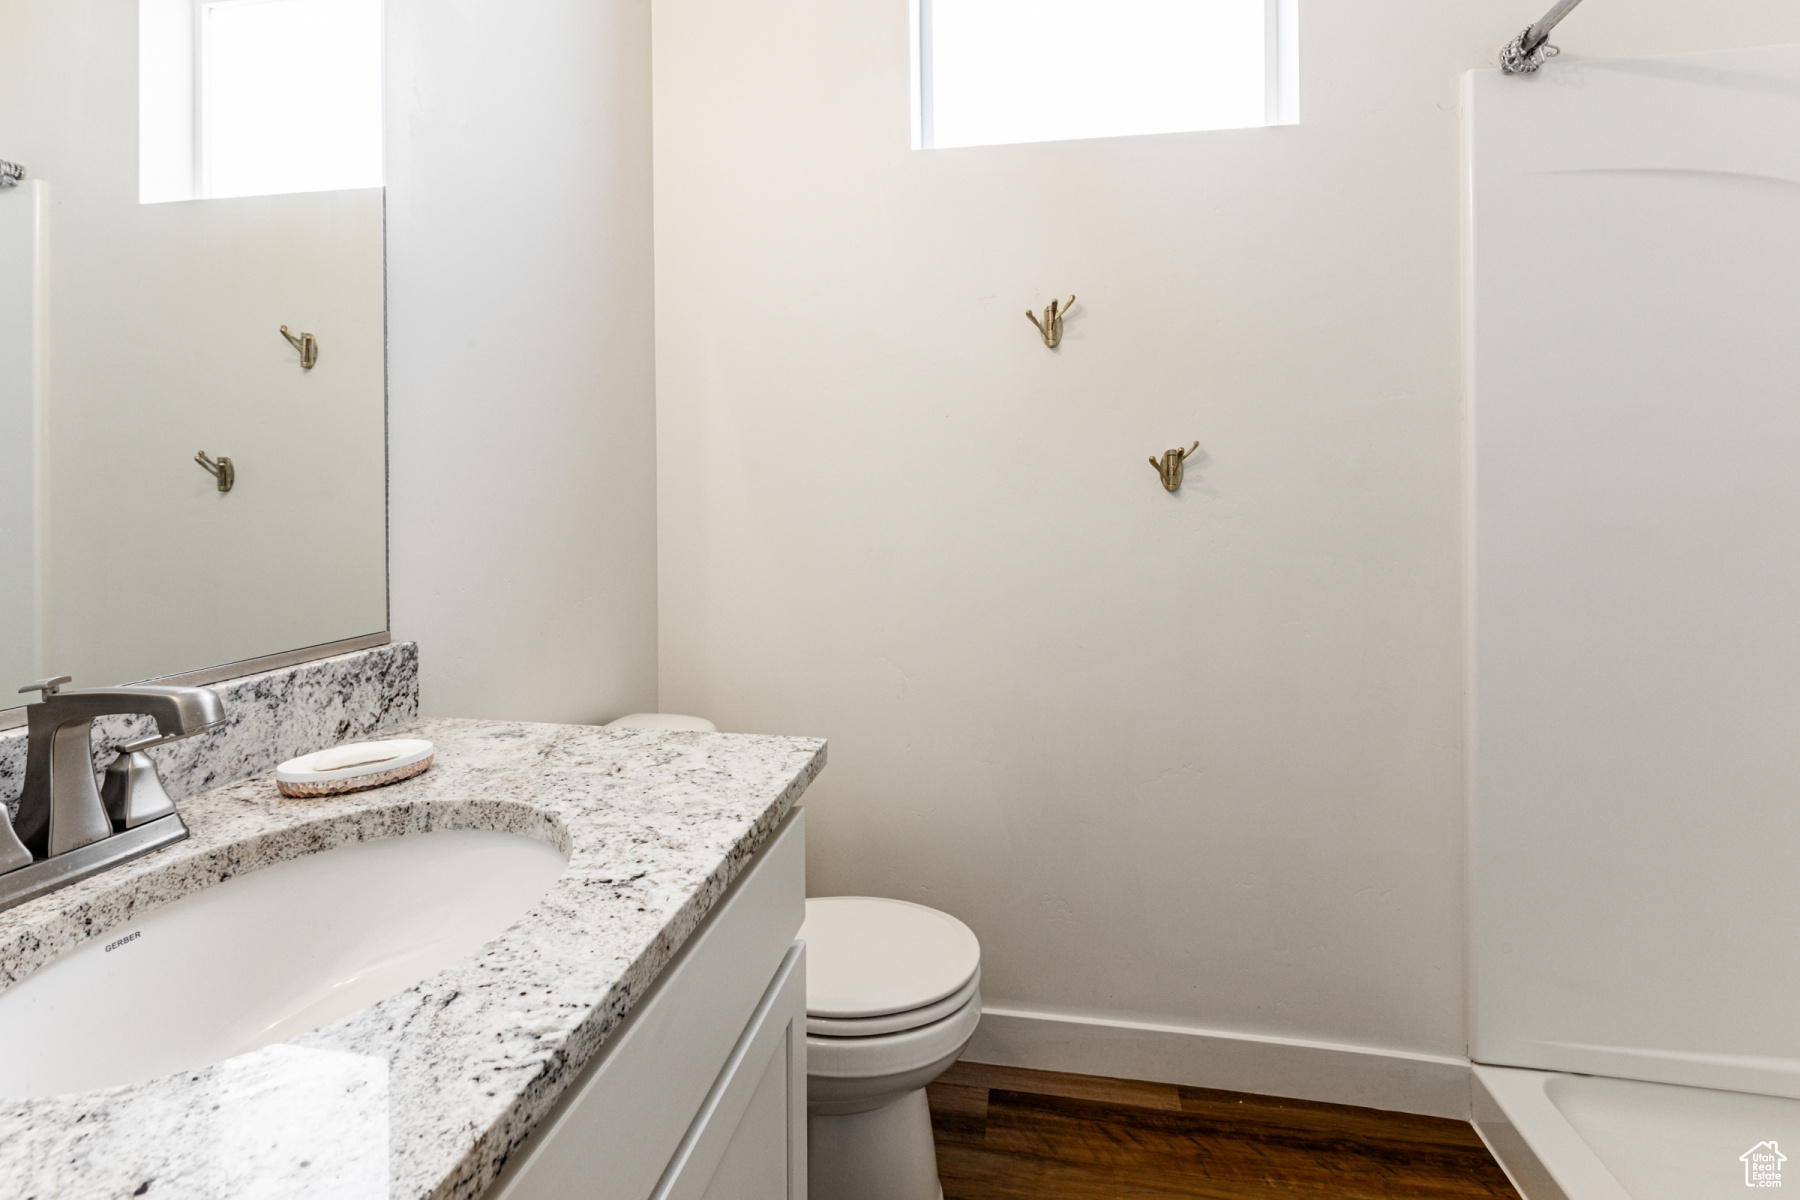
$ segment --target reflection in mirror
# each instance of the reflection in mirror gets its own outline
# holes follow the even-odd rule
[[[0,189],[0,709],[31,679],[66,673],[85,687],[187,672],[386,629],[381,11],[378,0],[8,0],[0,7],[0,158],[23,166],[23,179]]]

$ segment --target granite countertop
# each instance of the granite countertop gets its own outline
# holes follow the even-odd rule
[[[65,1197],[477,1197],[659,973],[824,766],[825,744],[815,739],[431,719],[384,730],[382,736],[422,736],[437,744],[437,760],[426,774],[389,787],[332,799],[284,800],[268,772],[182,802],[189,840],[0,915],[0,991],[61,953],[162,903],[260,866],[359,840],[448,828],[516,831],[548,841],[569,853],[569,867],[538,905],[482,950],[414,987],[310,1033],[202,1069],[94,1093],[0,1102],[0,1197]]]

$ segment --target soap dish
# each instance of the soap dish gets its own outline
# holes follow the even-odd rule
[[[282,795],[295,798],[333,796],[392,784],[419,774],[430,767],[434,754],[434,744],[425,739],[396,739],[347,744],[301,756],[280,764],[276,770],[277,786]]]

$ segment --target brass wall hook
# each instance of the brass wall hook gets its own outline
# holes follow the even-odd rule
[[[222,493],[231,491],[235,483],[235,470],[231,458],[222,455],[216,460],[211,459],[204,450],[195,455],[195,461],[217,479],[217,490]]]
[[[1185,450],[1178,447],[1166,450],[1160,461],[1152,455],[1148,461],[1158,472],[1165,489],[1172,493],[1179,489],[1183,480],[1185,459],[1196,451],[1199,443],[1195,441],[1192,446]]]
[[[1054,348],[1059,344],[1063,333],[1063,317],[1071,310],[1076,298],[1072,294],[1066,303],[1061,304],[1053,299],[1046,308],[1041,322],[1036,314],[1028,309],[1025,315],[1038,329],[1047,347]]]
[[[313,333],[303,332],[297,336],[288,330],[288,326],[282,325],[279,330],[283,336],[301,354],[301,367],[310,371],[317,363],[319,352],[319,344]]]

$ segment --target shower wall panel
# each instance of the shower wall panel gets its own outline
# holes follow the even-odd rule
[[[1468,81],[1472,527],[1471,888],[1472,1058],[1486,1062],[1800,1096],[1800,952],[1800,368],[1800,46],[1648,59],[1558,63],[1529,78],[1477,72]]]
[[[39,428],[43,374],[44,273],[42,268],[44,204],[43,183],[28,179],[20,185],[0,191],[0,707],[16,688],[37,677],[38,619]]]

